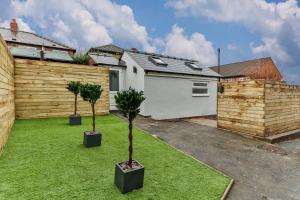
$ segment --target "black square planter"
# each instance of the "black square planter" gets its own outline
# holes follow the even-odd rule
[[[96,131],[96,132],[95,132],[88,131],[84,132],[84,138],[83,143],[85,147],[91,147],[100,146],[101,144],[102,134],[100,132]]]
[[[81,125],[81,116],[79,115],[70,115],[69,118],[69,124],[72,125]]]
[[[129,192],[133,190],[138,189],[143,187],[144,177],[144,168],[141,164],[136,161],[132,161],[138,163],[140,166],[141,167],[137,169],[133,169],[129,171],[127,171],[123,170],[120,164],[124,163],[125,162],[119,163],[118,162],[115,166],[115,181],[114,179],[115,184],[118,188],[123,194]]]

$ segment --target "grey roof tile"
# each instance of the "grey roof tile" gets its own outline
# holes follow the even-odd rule
[[[20,47],[10,47],[10,50],[13,56],[16,57],[28,58],[41,59],[41,56],[40,51],[34,48]],[[46,60],[71,62],[73,60],[71,56],[66,52],[53,50],[54,51],[44,51],[44,59]]]
[[[28,44],[51,47],[56,48],[64,49],[69,50],[76,50],[72,48],[65,45],[49,39],[39,35],[35,33],[33,33],[22,31],[18,31],[16,34],[12,33],[10,29],[0,27],[0,33],[5,41],[17,42],[19,43]]]
[[[89,53],[89,56],[94,60],[96,64],[100,64],[115,65],[119,65],[119,60],[114,57],[115,56],[103,54]]]
[[[63,61],[69,61],[69,62],[73,61],[72,57],[70,56],[68,52],[60,51],[52,50],[54,51],[45,51],[44,56],[44,57],[46,60]]]
[[[109,45],[98,46],[100,47],[94,47],[89,50],[92,51],[94,50],[104,52],[118,53],[123,54],[124,50],[123,48],[117,46],[112,44],[107,44]]]
[[[130,56],[130,57],[136,61],[136,63],[146,70],[153,71],[161,72],[176,73],[182,74],[197,75],[206,76],[219,77],[220,75],[209,68],[203,65],[198,61],[168,56],[156,54],[147,53],[143,52],[133,52],[128,50],[126,51]],[[167,66],[157,65],[152,62],[149,60],[149,56],[153,56],[158,57],[164,62],[167,63]],[[196,64],[198,66],[202,68],[202,70],[197,70],[190,67],[185,64],[187,62],[192,62]]]

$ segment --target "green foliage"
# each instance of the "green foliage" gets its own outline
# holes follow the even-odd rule
[[[100,99],[103,89],[102,90],[101,85],[91,84],[87,83],[82,85],[81,84],[80,94],[84,101],[87,101],[91,104],[95,104],[98,99]]]
[[[72,57],[73,59],[73,63],[75,64],[79,64],[88,65],[88,56],[85,52],[84,54],[79,54]]]
[[[143,91],[138,92],[132,88],[129,88],[129,90],[121,91],[118,92],[116,96],[115,94],[115,99],[117,106],[118,110],[126,117],[127,117],[129,121],[131,121],[135,119],[137,115],[138,113],[139,115],[140,110],[139,108],[141,104],[145,99]]]
[[[78,95],[80,91],[81,83],[78,81],[72,81],[68,83],[67,89],[71,92],[76,95]]]

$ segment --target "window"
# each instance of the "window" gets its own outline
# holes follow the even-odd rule
[[[208,90],[208,83],[206,82],[195,82],[193,83],[192,92],[192,96],[207,96],[209,95]]]
[[[135,65],[133,68],[133,73],[137,74],[137,67]]]
[[[150,56],[149,59],[150,61],[157,65],[161,65],[166,66],[169,65],[163,61],[163,59],[162,61],[160,57]]]
[[[119,91],[119,71],[115,70],[111,70],[109,74],[110,92],[111,91]]]
[[[196,63],[190,62],[185,62],[186,65],[193,69],[197,70],[202,71],[202,67],[195,64]]]

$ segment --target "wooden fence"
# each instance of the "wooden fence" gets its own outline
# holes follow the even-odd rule
[[[11,128],[14,122],[15,118],[15,114],[14,91],[14,61],[4,41],[0,34],[0,154],[6,142]]]
[[[219,83],[224,87],[224,92],[218,94],[218,115],[217,120],[218,128],[221,128],[243,133],[259,137],[264,137],[289,131],[300,128],[300,86],[287,85],[281,82],[274,82],[262,80],[251,80],[249,81],[242,81],[223,83]]]
[[[80,81],[84,83],[94,83],[101,84],[103,88],[103,92],[100,100],[96,105],[96,115],[109,114],[109,69],[106,67],[79,65],[64,63],[43,61],[20,59],[15,59],[15,93],[16,115],[17,118],[36,118],[59,117],[65,117],[74,113],[74,95],[66,89],[68,81]],[[85,116],[93,114],[89,103],[83,101],[79,96],[78,101],[78,114]]]

